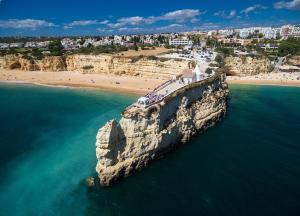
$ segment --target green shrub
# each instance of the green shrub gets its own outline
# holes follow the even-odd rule
[[[94,68],[94,66],[92,65],[86,65],[81,68],[84,70],[90,70]]]
[[[205,73],[210,74],[212,74],[212,69],[208,67],[205,71]]]
[[[158,60],[158,57],[157,57],[153,55],[146,57],[150,60]]]
[[[138,61],[144,57],[143,55],[139,55],[141,56],[137,56],[131,57],[131,62],[134,63]]]
[[[285,40],[280,43],[278,50],[278,55],[281,56],[285,56],[289,54],[294,55],[300,53],[300,40],[298,39],[294,39],[290,38],[290,39]]]

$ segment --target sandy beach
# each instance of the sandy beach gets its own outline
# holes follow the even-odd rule
[[[97,88],[106,90],[110,90],[120,92],[134,93],[135,94],[142,95],[148,92],[167,80],[161,79],[157,79],[142,77],[120,76],[105,74],[83,74],[79,72],[72,72],[68,71],[58,72],[32,71],[10,70],[0,69],[0,82],[25,83],[30,83],[42,85],[64,86],[75,87],[82,87]]]
[[[227,76],[227,82],[230,84],[245,84],[264,85],[270,85],[291,86],[295,86],[300,87],[300,74],[299,72],[289,73],[283,72],[279,72],[281,73],[275,73],[261,74],[249,76],[240,77],[236,76]]]
[[[72,72],[68,71],[58,72],[32,71],[10,70],[0,69],[0,82],[21,83],[29,83],[41,85],[76,87],[81,87],[96,88],[106,90],[143,95],[147,93],[162,83],[166,81],[165,79],[158,79],[142,77],[121,76],[106,74],[83,74],[79,72]],[[266,85],[296,86],[300,87],[300,73],[270,73],[268,74],[261,74],[253,76],[238,77],[236,76],[228,76],[227,80],[229,84],[243,84]]]

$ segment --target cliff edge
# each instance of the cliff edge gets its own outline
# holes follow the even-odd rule
[[[215,124],[226,113],[226,109],[228,92],[228,87],[225,81],[225,74],[217,74],[207,79],[187,85],[170,94],[157,103],[143,108],[132,106],[128,108],[122,113],[122,117],[120,121],[112,120],[106,123],[103,127],[99,129],[96,140],[96,154],[98,162],[96,168],[100,180],[100,184],[104,186],[108,186],[117,179],[125,177],[147,165],[150,161],[167,152],[175,148],[178,144],[185,143],[189,140],[198,132],[200,132]]]

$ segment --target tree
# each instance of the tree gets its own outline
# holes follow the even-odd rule
[[[300,40],[298,39],[294,39],[290,38],[290,39],[285,40],[280,43],[278,50],[278,55],[281,56],[285,56],[289,54],[294,55],[300,53]]]
[[[232,48],[218,48],[217,51],[221,53],[226,57],[226,56],[233,55],[234,51]]]
[[[39,60],[41,60],[44,56],[41,50],[40,50],[36,48],[34,49],[33,49],[31,54],[32,54],[33,57]]]
[[[139,49],[136,43],[134,45],[134,50],[136,51],[140,50]]]
[[[224,65],[224,57],[223,59],[222,55],[218,54],[215,59],[216,62],[218,63],[219,67],[223,67]]]
[[[205,71],[205,73],[210,74],[212,74],[212,69],[208,67]]]
[[[61,56],[63,54],[62,50],[62,46],[60,40],[54,40],[55,41],[51,41],[49,44],[49,48],[48,46],[50,53],[50,55],[53,56]]]

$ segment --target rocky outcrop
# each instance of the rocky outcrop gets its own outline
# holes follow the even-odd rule
[[[25,56],[19,55],[6,55],[0,57],[0,68],[5,69],[17,69],[27,71],[35,71],[39,70],[44,71],[61,71],[66,70],[66,67],[64,58],[59,56],[47,56],[45,57],[41,60],[36,60],[28,58],[23,57]]]
[[[232,56],[225,58],[225,62],[226,72],[229,75],[246,76],[251,75],[255,75],[261,73],[268,73],[272,71],[273,69],[271,62],[268,58],[264,57],[249,57],[243,56],[235,57]]]
[[[32,60],[24,58],[20,55],[6,55],[0,57],[0,68],[3,69],[17,69],[26,71],[39,70],[39,66]]]
[[[56,71],[54,72],[61,71],[65,71],[67,68],[64,57],[56,56],[47,56],[43,58],[43,59],[36,62],[39,67],[41,71]]]
[[[292,56],[288,59],[287,64],[288,65],[300,65],[300,55],[294,55],[296,56]]]
[[[185,143],[189,140],[197,133],[204,130],[213,125],[226,113],[226,109],[228,90],[227,84],[225,82],[225,75],[217,74],[207,80],[194,83],[184,87],[172,93],[159,102],[146,108],[142,108],[132,107],[125,110],[120,121],[112,120],[99,129],[96,140],[96,154],[98,161],[96,168],[98,174],[102,185],[107,186],[119,178],[125,177],[147,165],[150,161],[167,152],[173,149],[180,143]]]
[[[116,56],[108,54],[102,54],[100,55],[70,55],[62,57],[58,56],[47,56],[40,60],[27,59],[19,55],[8,55],[0,57],[0,68],[9,69],[18,69],[28,71],[36,70],[47,71],[78,71],[84,73],[100,73],[120,75],[138,76],[142,76],[158,78],[168,78],[180,74],[182,70],[188,68],[192,62],[179,60],[158,59],[152,60],[146,57],[130,57]]]

